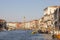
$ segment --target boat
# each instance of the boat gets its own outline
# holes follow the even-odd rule
[[[60,39],[60,34],[56,35],[56,38],[59,39]]]
[[[47,34],[48,34],[48,31],[44,31],[38,30],[38,33]]]
[[[53,35],[52,36],[53,40],[55,38],[60,39],[60,31],[55,31]]]
[[[32,34],[36,34],[38,32],[34,31],[33,30]]]
[[[52,36],[53,40],[55,38],[60,39],[60,34],[56,35],[57,34],[53,35]]]

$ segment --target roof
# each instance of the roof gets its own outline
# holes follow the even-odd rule
[[[58,8],[56,7],[60,8],[60,6],[51,6],[47,7],[43,10],[48,10],[46,9],[51,7],[54,8]]]
[[[7,22],[3,19],[0,19],[0,22]]]

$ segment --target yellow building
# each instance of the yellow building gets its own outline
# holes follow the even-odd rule
[[[32,20],[34,21],[30,21],[30,25],[31,29],[35,30],[36,29],[38,28],[38,20]]]

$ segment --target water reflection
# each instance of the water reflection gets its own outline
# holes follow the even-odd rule
[[[52,40],[50,33],[49,35],[47,34],[33,34],[32,35],[31,30],[24,30],[26,31],[22,30],[18,30],[14,31],[8,31],[0,32],[0,40]]]

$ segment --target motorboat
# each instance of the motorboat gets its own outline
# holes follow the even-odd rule
[[[54,31],[54,35],[53,33],[52,38],[55,38],[60,39],[60,31]]]

